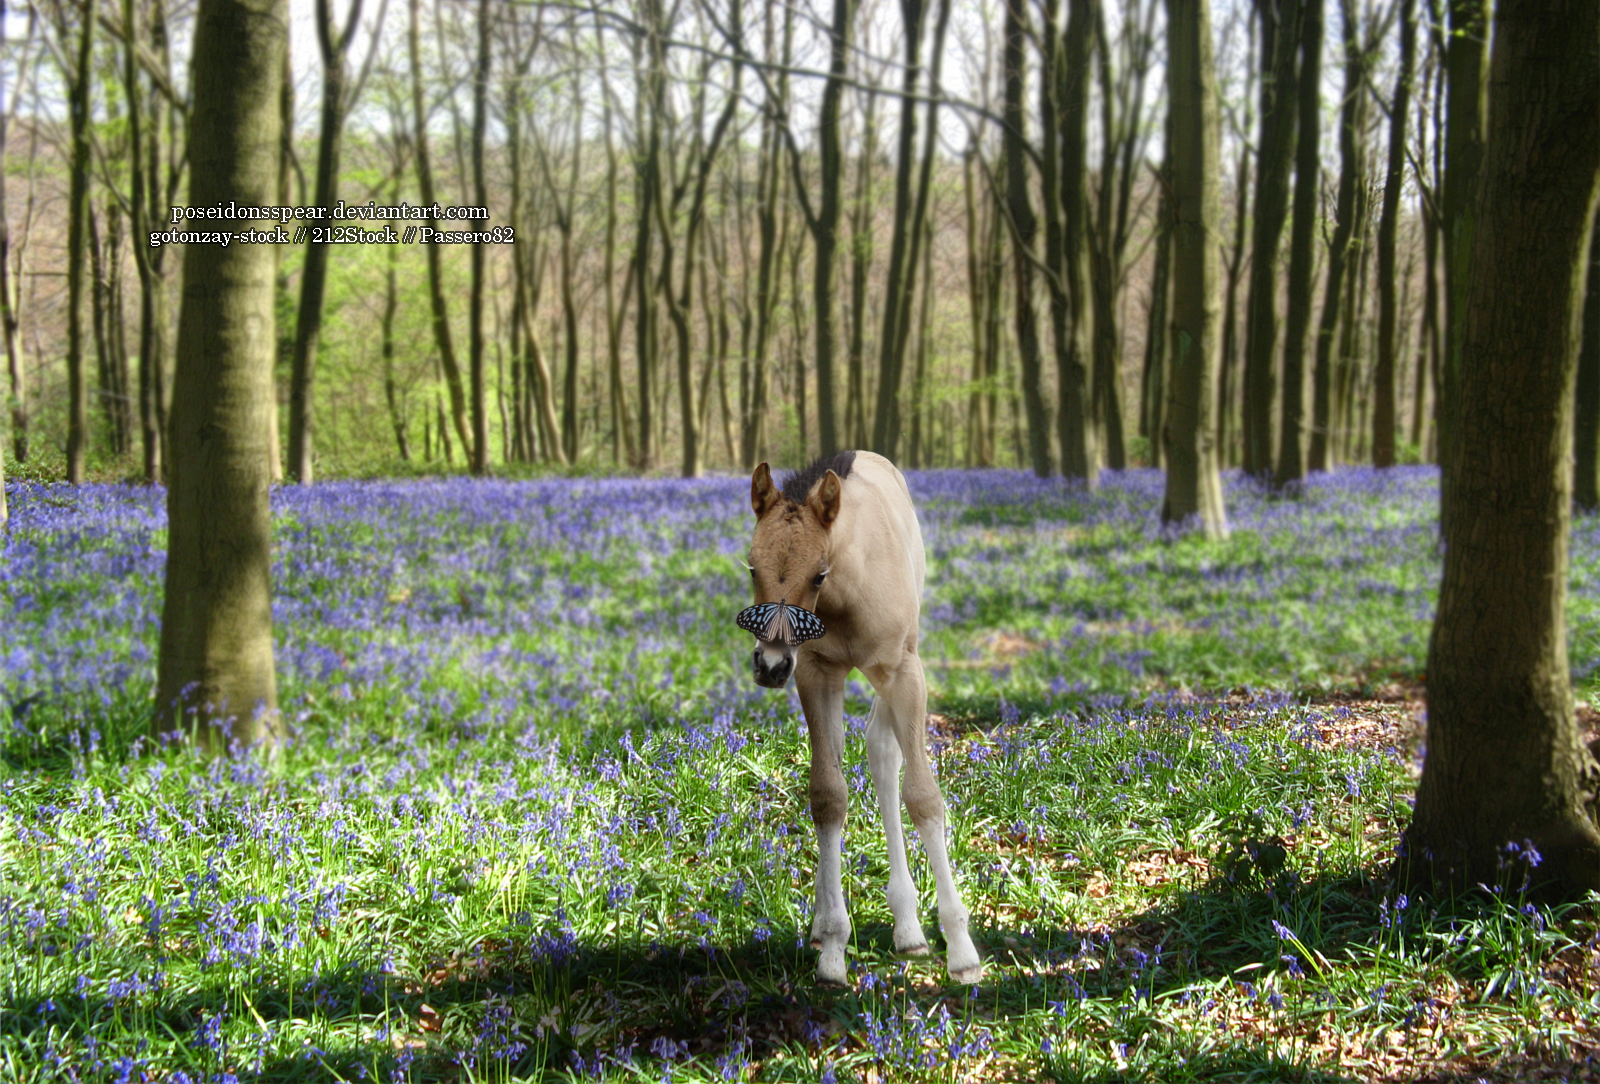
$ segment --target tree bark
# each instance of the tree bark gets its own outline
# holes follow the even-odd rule
[[[831,456],[842,448],[837,425],[834,363],[836,351],[835,304],[838,235],[841,216],[844,166],[840,135],[841,104],[856,7],[854,0],[834,0],[829,37],[829,66],[819,111],[818,134],[820,163],[818,216],[811,226],[815,248],[813,266],[813,305],[815,312],[816,367],[819,456]]]
[[[1589,252],[1588,278],[1582,316],[1582,334],[1575,386],[1574,447],[1574,503],[1577,509],[1586,512],[1600,511],[1600,227],[1593,231]]]
[[[1344,86],[1339,133],[1340,171],[1336,201],[1334,234],[1330,243],[1323,304],[1318,326],[1314,358],[1312,423],[1308,453],[1308,466],[1311,471],[1327,471],[1333,466],[1331,431],[1333,416],[1332,356],[1341,309],[1347,266],[1357,241],[1357,226],[1365,191],[1365,151],[1366,95],[1361,91],[1366,77],[1367,59],[1362,43],[1360,23],[1354,0],[1341,0],[1342,34],[1345,63]]]
[[[85,480],[88,445],[88,392],[84,369],[83,309],[85,300],[84,277],[89,206],[92,106],[92,56],[95,21],[93,0],[76,0],[78,22],[75,58],[67,75],[70,141],[67,260],[68,306],[68,429],[66,449],[67,482],[77,485]],[[65,36],[65,11],[63,7],[63,40]]]
[[[1032,468],[1037,477],[1048,477],[1052,472],[1050,426],[1041,383],[1041,354],[1033,296],[1034,246],[1038,227],[1030,196],[1025,151],[1025,45],[1028,35],[1024,0],[1006,0],[1002,61],[1004,84],[1004,116],[1003,151],[1007,188],[1006,199],[1012,234],[1015,330],[1021,361],[1021,385],[1027,421],[1027,445]]]
[[[159,661],[156,727],[186,733],[215,751],[227,745],[211,724],[232,721],[231,737],[242,744],[277,741],[278,727],[270,598],[269,422],[274,354],[274,296],[276,256],[272,245],[186,245],[174,392],[168,509],[169,535]],[[277,103],[288,33],[286,0],[201,0],[196,20],[192,68],[190,206],[267,206],[275,200],[280,131]]]
[[[290,377],[288,478],[307,485],[314,480],[313,444],[314,422],[313,390],[331,243],[314,235],[307,246],[302,272]],[[342,30],[335,26],[329,0],[316,0],[315,25],[322,65],[322,91],[314,202],[331,214],[337,197],[344,120],[348,106],[346,59],[348,47],[358,25],[363,0],[353,0],[348,21]],[[330,217],[324,225],[334,224]]]
[[[466,397],[457,356],[454,348],[442,278],[441,257],[437,241],[425,245],[428,270],[429,292],[433,331],[449,394],[451,420],[470,463],[472,457],[472,441],[469,428]],[[412,70],[413,146],[422,206],[430,208],[436,204],[433,173],[427,138],[429,112],[425,106],[420,41],[419,0],[408,2],[408,50]],[[430,218],[424,225],[437,231],[440,222]]]
[[[1050,264],[1061,281],[1052,284],[1052,323],[1056,339],[1058,405],[1056,422],[1063,476],[1095,487],[1099,479],[1093,424],[1094,403],[1105,391],[1090,381],[1090,366],[1093,361],[1094,307],[1089,271],[1088,137],[1087,132],[1091,54],[1095,27],[1095,0],[1070,0],[1067,26],[1062,36],[1059,64],[1046,64],[1040,79],[1051,86],[1061,106],[1058,119],[1043,111],[1042,125],[1060,124],[1060,174],[1058,195],[1046,188],[1046,198],[1059,200],[1062,222],[1058,260]],[[1050,139],[1045,139],[1045,159],[1050,159]],[[1047,224],[1053,218],[1053,209],[1046,212]]]
[[[489,448],[484,319],[485,262],[486,250],[482,240],[471,243],[469,302],[469,374],[473,436],[469,458],[472,474],[482,477],[489,473]],[[488,120],[487,93],[491,60],[490,0],[479,0],[477,15],[477,48],[473,78],[473,107],[471,137],[471,163],[474,204],[479,207],[488,207],[488,197],[484,158],[486,131]]]
[[[1167,463],[1166,483],[1161,515],[1163,524],[1179,528],[1196,523],[1208,538],[1226,538],[1228,528],[1210,413],[1216,401],[1215,386],[1218,359],[1219,181],[1221,166],[1208,0],[1167,0],[1169,35],[1168,71],[1173,195],[1173,359],[1164,438]]]
[[[1295,62],[1299,41],[1300,0],[1257,1],[1261,24],[1262,67],[1259,142],[1245,357],[1245,408],[1243,416],[1244,470],[1252,476],[1264,476],[1272,470],[1271,434],[1277,330],[1278,249],[1288,205],[1289,177],[1295,143]]]
[[[1304,424],[1304,366],[1306,342],[1311,316],[1315,257],[1313,242],[1318,209],[1320,166],[1321,64],[1324,7],[1323,0],[1302,0],[1300,69],[1297,86],[1298,124],[1290,245],[1290,257],[1278,458],[1273,487],[1281,491],[1294,489],[1303,482],[1306,471],[1302,448]]]
[[[1396,422],[1397,295],[1396,236],[1405,169],[1406,133],[1416,42],[1416,19],[1415,0],[1402,0],[1400,7],[1400,35],[1399,66],[1390,113],[1388,160],[1377,239],[1379,309],[1376,367],[1374,375],[1372,461],[1377,468],[1393,467],[1396,460]]]
[[[1467,314],[1466,297],[1477,214],[1477,184],[1484,152],[1488,50],[1488,0],[1451,0],[1449,7],[1449,43],[1446,56],[1447,85],[1444,176],[1441,199],[1441,226],[1445,243],[1445,352],[1441,375],[1441,393],[1438,414],[1441,475],[1441,531],[1447,530],[1446,509],[1450,503],[1453,486],[1452,450],[1456,443],[1451,431],[1458,411],[1456,400],[1463,355],[1460,348]]]
[[[1572,392],[1600,161],[1600,67],[1595,64],[1600,8],[1587,1],[1502,0],[1496,5],[1489,113],[1460,341],[1459,412],[1451,434],[1455,493],[1445,507],[1447,548],[1428,661],[1428,748],[1403,858],[1405,872],[1455,889],[1524,875],[1565,893],[1600,889],[1600,834],[1593,819],[1600,769],[1581,742],[1573,710],[1565,622],[1571,489]],[[1537,849],[1543,863],[1521,858],[1507,864],[1512,844]]]

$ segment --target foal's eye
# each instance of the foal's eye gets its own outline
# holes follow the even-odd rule
[[[822,586],[827,575],[827,571],[823,571],[818,573],[813,580],[813,586],[819,588]]]

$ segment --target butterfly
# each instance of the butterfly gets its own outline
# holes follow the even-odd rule
[[[797,606],[788,606],[784,600],[779,602],[754,605],[740,612],[736,619],[739,626],[765,642],[782,642],[793,647],[805,641],[822,637],[826,631],[824,624],[814,613]]]

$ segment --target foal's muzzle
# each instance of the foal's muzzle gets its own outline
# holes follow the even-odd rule
[[[769,688],[783,688],[794,673],[795,658],[792,648],[781,644],[760,641],[753,654],[753,677],[758,685]]]

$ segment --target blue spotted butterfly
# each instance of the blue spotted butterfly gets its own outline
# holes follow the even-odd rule
[[[738,626],[766,642],[780,642],[793,647],[805,641],[822,637],[826,631],[825,626],[815,614],[798,606],[790,606],[784,601],[754,605],[741,611],[737,617]]]

